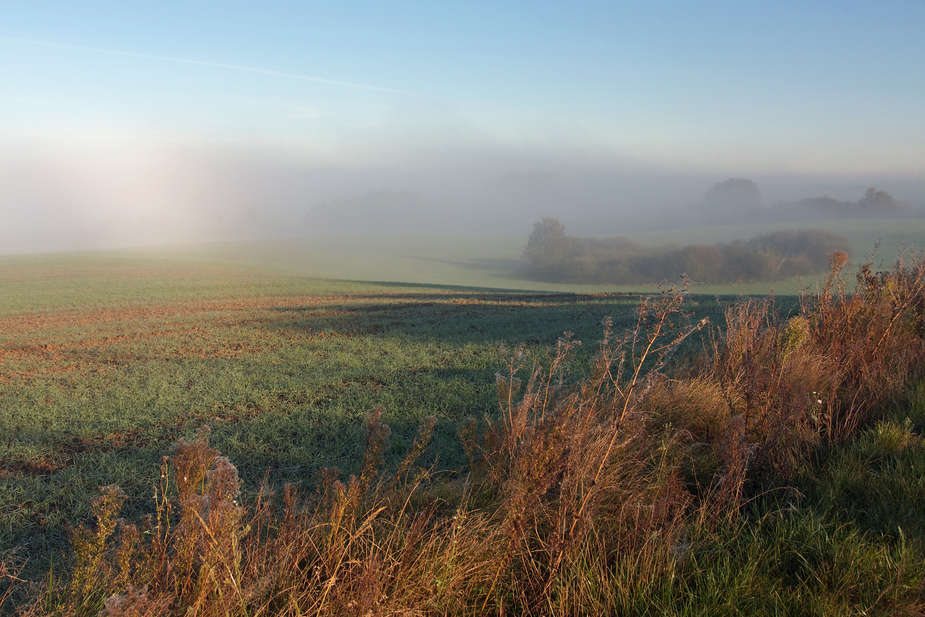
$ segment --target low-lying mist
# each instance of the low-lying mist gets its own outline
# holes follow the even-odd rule
[[[355,162],[324,160],[294,149],[225,144],[191,145],[161,139],[156,146],[83,144],[66,149],[35,145],[8,148],[0,158],[0,253],[109,248],[331,234],[401,233],[528,237],[534,223],[544,217],[557,217],[578,235],[603,235],[735,222],[770,222],[778,218],[823,217],[850,214],[848,204],[859,204],[868,188],[886,192],[900,208],[878,214],[910,216],[925,206],[925,175],[908,174],[885,177],[748,174],[758,196],[710,196],[733,173],[665,168],[605,154],[577,158],[547,151],[478,146],[441,151],[438,156],[422,153]]]

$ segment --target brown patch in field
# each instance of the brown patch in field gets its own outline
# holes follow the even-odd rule
[[[208,415],[198,414],[197,421],[201,423],[214,421],[218,422],[237,423],[258,416],[265,412],[274,410],[273,406],[265,408],[251,403],[245,403],[241,404],[231,404],[227,405],[223,404],[214,405]]]
[[[23,380],[33,378],[40,376],[67,374],[76,371],[82,367],[77,363],[63,365],[59,364],[43,367],[42,369],[18,370],[7,370],[0,374],[0,384],[9,384],[14,382],[14,380]],[[1,366],[3,361],[0,361]]]
[[[64,463],[54,460],[48,455],[44,455],[37,459],[26,461],[9,458],[4,458],[0,459],[0,478],[7,478],[13,476],[43,476],[55,473],[67,467],[69,463]]]
[[[167,353],[167,358],[198,358],[203,360],[211,358],[235,358],[251,356],[264,351],[267,347],[245,343],[231,343],[211,345],[206,344],[198,345],[179,343],[171,348]],[[154,357],[165,358],[163,353]]]
[[[137,322],[141,320],[171,318],[214,312],[268,308],[306,306],[316,306],[332,299],[330,298],[308,295],[302,296],[271,296],[255,298],[238,298],[205,302],[197,301],[190,301],[151,306],[143,306],[115,309],[97,309],[84,311],[66,312],[48,315],[35,313],[0,317],[0,332],[15,336],[45,330],[67,329],[97,324],[108,324],[122,322]]]
[[[276,314],[247,319],[205,318],[196,325],[182,324],[165,327],[165,324],[158,324],[158,328],[145,331],[131,332],[115,332],[111,335],[61,342],[20,341],[19,345],[13,346],[9,342],[5,348],[0,348],[0,366],[11,361],[23,361],[35,363],[40,367],[25,370],[7,370],[0,377],[0,383],[9,383],[15,379],[29,378],[39,375],[56,375],[82,369],[97,372],[103,371],[139,360],[162,357],[198,357],[204,359],[212,357],[235,358],[261,352],[267,346],[244,342],[209,341],[221,332],[259,325],[278,320]],[[163,341],[164,345],[146,348],[147,358],[138,358],[136,350],[118,350],[119,346],[127,346],[152,340]],[[88,355],[89,351],[96,351],[111,347],[116,348],[102,354]]]
[[[44,356],[46,360],[60,361],[63,355],[78,349],[98,347],[172,335],[184,334],[190,332],[189,328],[178,327],[170,329],[126,334],[120,334],[106,337],[92,338],[60,343],[39,343],[27,344],[16,347],[0,348],[0,364],[6,359],[27,356]]]
[[[362,389],[371,389],[373,393],[378,394],[382,388],[386,386],[386,383],[371,376],[367,376],[352,380],[343,382],[341,388],[358,387]]]
[[[79,348],[89,348],[174,335],[189,337],[209,336],[210,331],[258,326],[280,321],[279,309],[315,308],[335,299],[309,296],[270,297],[209,302],[185,302],[160,306],[124,309],[94,310],[52,315],[30,314],[0,317],[0,330],[8,341],[0,351],[0,363],[7,357],[44,355],[49,360],[60,360],[60,354]],[[47,338],[65,330],[99,331],[110,329],[113,334],[71,341],[48,342]],[[350,314],[354,311],[334,309],[309,314],[313,318]],[[167,319],[185,319],[186,323],[164,327]],[[263,309],[267,312],[228,316],[228,312],[247,311],[259,311]],[[125,330],[130,327],[142,330],[129,333]],[[62,333],[58,337],[74,336],[70,332]],[[155,330],[144,330],[145,325],[155,326]],[[197,317],[197,321],[190,323],[190,318]]]
[[[78,455],[86,453],[101,453],[143,448],[152,445],[152,439],[142,434],[141,429],[136,428],[88,438],[82,438],[72,435],[64,435],[53,444],[53,451],[33,460],[23,460],[10,457],[0,459],[0,478],[15,476],[41,476],[59,472],[73,465]]]
[[[55,450],[69,458],[85,452],[106,452],[147,447],[152,441],[141,434],[141,429],[136,428],[122,431],[117,431],[108,435],[85,438],[79,438],[75,436],[67,436],[55,445]]]

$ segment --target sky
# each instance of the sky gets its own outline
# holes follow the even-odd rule
[[[413,191],[458,208],[509,179],[552,174],[560,179],[559,198],[607,201],[607,191],[624,193],[619,208],[644,208],[697,198],[711,183],[731,177],[754,177],[770,196],[802,186],[848,191],[867,185],[922,186],[925,162],[925,4],[921,0],[732,2],[251,2],[0,2],[0,252],[75,246],[113,246],[223,237],[264,216],[294,226],[307,209],[377,191]]]

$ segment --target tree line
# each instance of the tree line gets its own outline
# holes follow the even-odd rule
[[[531,278],[548,282],[592,284],[637,284],[676,280],[684,275],[693,282],[728,283],[775,280],[822,272],[828,268],[828,255],[836,251],[847,252],[849,244],[844,236],[821,230],[782,230],[761,235],[744,242],[648,247],[624,237],[599,238],[570,236],[566,234],[564,225],[555,218],[545,218],[535,224],[523,254],[527,262],[527,273]]]

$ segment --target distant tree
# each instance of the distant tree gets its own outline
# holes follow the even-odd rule
[[[536,223],[524,251],[523,256],[533,267],[542,268],[562,263],[565,259],[569,250],[569,239],[566,235],[564,225],[555,218],[547,217]]]
[[[896,200],[886,190],[878,190],[871,187],[866,190],[863,198],[858,201],[858,206],[864,210],[872,210],[881,211],[892,210],[896,208],[897,204]]]
[[[709,189],[704,197],[703,204],[711,210],[734,212],[762,207],[763,203],[760,191],[757,186],[752,180],[744,178],[732,178],[716,184]]]

